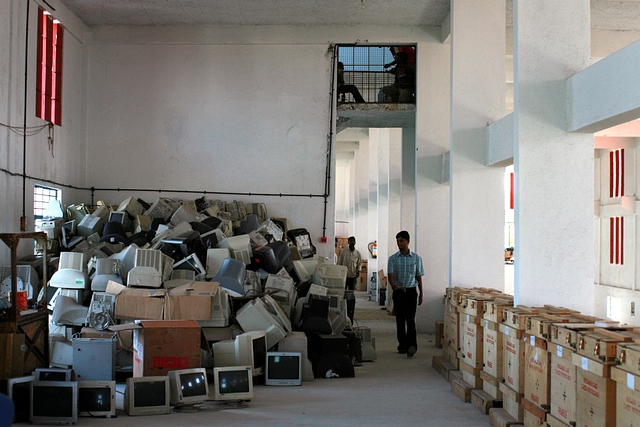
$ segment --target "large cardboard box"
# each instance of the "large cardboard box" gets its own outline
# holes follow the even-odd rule
[[[114,314],[116,320],[140,320],[144,319],[153,320],[163,320],[164,300],[166,290],[162,289],[147,289],[129,288],[110,280],[107,284],[106,292],[116,295],[115,313]]]
[[[212,316],[212,299],[219,291],[219,283],[215,282],[194,282],[171,289],[164,298],[164,318],[167,320],[210,320]]]
[[[209,352],[206,340],[198,323],[194,320],[141,320],[137,322],[125,325],[118,325],[110,328],[117,331],[131,329],[133,333],[133,377],[150,376],[163,376],[172,370],[201,367],[201,349]]]

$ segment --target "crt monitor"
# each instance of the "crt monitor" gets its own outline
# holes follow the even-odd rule
[[[37,368],[35,371],[35,376],[37,381],[71,381],[72,377],[73,369],[57,368]]]
[[[133,377],[127,378],[124,399],[124,408],[126,413],[131,416],[140,415],[147,415],[170,414],[170,382],[168,376],[150,376],[148,377]]]
[[[30,383],[35,380],[35,376],[25,376],[23,377],[12,378],[7,380],[7,388],[6,392],[9,398],[13,401],[15,409],[14,412],[14,423],[29,421],[30,407]]]
[[[302,356],[300,352],[267,352],[266,358],[265,385],[302,385]]]
[[[78,381],[78,416],[99,417],[106,417],[108,418],[116,416],[116,381],[106,381],[92,380],[90,381]]]
[[[30,384],[30,421],[34,424],[49,424],[70,425],[77,422],[78,396],[78,383],[74,381],[32,381]]]
[[[235,346],[236,366],[242,366],[247,365],[252,366],[253,376],[258,376],[263,375],[266,361],[267,341],[266,331],[251,331],[235,336]]]
[[[216,367],[213,369],[214,381],[214,400],[219,401],[252,400],[253,396],[253,379],[251,366],[231,366],[227,367]]]
[[[283,241],[275,241],[273,242],[253,249],[252,262],[252,266],[256,269],[261,268],[272,274],[276,274],[283,267],[288,268],[291,264],[290,255],[291,253],[287,243]]]
[[[168,376],[170,381],[171,393],[171,406],[193,405],[205,402],[208,398],[209,391],[206,372],[205,368],[192,368],[179,370],[169,371]]]

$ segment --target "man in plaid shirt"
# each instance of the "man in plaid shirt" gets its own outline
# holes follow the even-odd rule
[[[424,271],[422,260],[420,256],[409,250],[410,234],[406,231],[401,231],[396,236],[396,241],[399,251],[391,256],[388,261],[388,283],[393,290],[393,298],[397,329],[398,350],[399,354],[405,354],[409,357],[413,357],[417,350],[416,324],[415,322],[417,306],[422,304],[423,298],[422,278]]]

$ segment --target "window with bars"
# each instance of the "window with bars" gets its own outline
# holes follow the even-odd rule
[[[39,185],[35,185],[34,190],[34,220],[41,220],[47,218],[47,211],[50,201],[55,200],[61,200],[61,191],[55,188]]]
[[[624,196],[625,189],[624,174],[625,174],[624,149],[617,149],[609,152],[609,171],[610,175],[609,184],[609,196],[611,198]]]
[[[624,217],[620,216],[610,218],[610,264],[620,265],[624,265]]]
[[[343,63],[344,67],[344,85],[356,85],[365,102],[385,102],[385,100],[380,98],[380,89],[384,86],[392,85],[395,79],[394,75],[388,72],[391,67],[385,67],[385,65],[394,64],[394,52],[401,48],[407,48],[413,50],[413,57],[410,61],[411,65],[415,66],[415,48],[411,46],[362,46],[344,45],[338,47],[338,61]],[[345,93],[339,99],[340,102],[354,102],[355,100],[352,93]]]
[[[36,86],[36,116],[61,127],[62,105],[62,74],[63,42],[64,30],[57,20],[53,19],[49,13],[39,7],[38,13],[37,61]]]

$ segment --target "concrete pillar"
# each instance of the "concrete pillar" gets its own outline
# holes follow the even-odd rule
[[[411,236],[416,236],[416,130],[414,126],[413,128],[402,128],[402,157],[401,162],[402,166],[401,189],[402,198],[401,201],[401,223],[400,228],[409,231]]]
[[[593,159],[593,135],[567,132],[567,108],[566,79],[587,66],[590,55],[590,2],[586,0],[540,0],[535,2],[514,0],[514,138],[516,251],[515,256],[515,294],[517,303],[529,305],[551,304],[566,306],[592,314],[594,304],[593,193],[594,182]]]
[[[390,214],[390,192],[389,185],[390,181],[389,177],[390,151],[390,128],[377,129],[378,139],[378,239],[378,262],[383,265],[387,262],[389,251],[389,238],[390,232],[389,228]]]
[[[451,23],[451,145],[450,155],[451,223],[450,285],[469,287],[478,286],[502,289],[504,285],[504,184],[504,168],[486,167],[486,126],[505,115],[505,0],[452,0]]]
[[[441,156],[449,150],[450,60],[450,45],[441,43],[438,34],[431,41],[417,44],[417,71],[416,131],[416,233],[412,237],[411,247],[423,258],[425,273],[423,279],[424,301],[417,311],[417,331],[433,333],[435,329],[435,321],[443,318],[442,296],[449,283],[449,243],[450,239],[449,226],[449,185],[441,183]]]
[[[374,241],[379,241],[378,230],[378,151],[379,129],[369,129],[368,156],[368,221],[368,241],[363,243],[367,244]],[[368,262],[370,271],[378,271],[378,260],[370,257]]]

